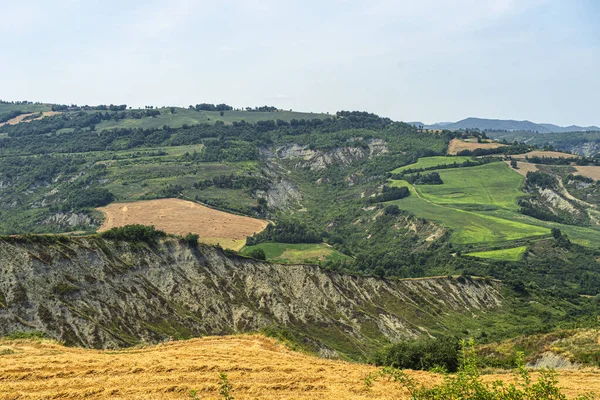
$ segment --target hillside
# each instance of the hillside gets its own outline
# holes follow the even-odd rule
[[[402,399],[409,399],[407,392],[394,383],[383,380],[376,382],[368,392],[364,383],[367,376],[375,371],[375,367],[362,364],[327,360],[291,351],[275,341],[261,336],[235,336],[215,337],[164,343],[156,346],[116,351],[102,351],[68,348],[50,341],[10,340],[0,342],[0,361],[0,373],[3,382],[0,386],[0,399],[27,399],[50,398],[76,399],[81,397],[100,399],[190,399],[190,392],[194,390],[198,399],[221,399],[219,373],[225,373],[232,388],[230,394],[236,399]],[[591,391],[600,392],[600,372],[596,369],[583,371],[561,371],[557,382],[569,399]],[[419,371],[407,371],[410,377],[427,386],[439,383],[443,379],[440,375]],[[483,378],[487,383],[500,379],[510,381],[511,377],[506,373],[485,374]]]
[[[125,106],[77,109],[53,106],[62,114],[0,127],[0,233],[7,234],[2,247],[7,260],[2,303],[11,305],[2,311],[9,324],[1,334],[23,330],[40,330],[69,344],[104,347],[158,342],[172,336],[181,338],[272,329],[317,353],[362,359],[385,343],[417,336],[451,334],[487,342],[564,327],[589,326],[596,321],[600,283],[600,213],[596,182],[574,173],[594,175],[599,159],[561,159],[528,144],[491,143],[479,133],[425,131],[369,113],[343,111],[321,118],[278,118],[284,111],[209,111],[193,108],[128,110]],[[160,243],[114,243],[93,235],[97,230],[130,223],[150,224],[174,234],[197,233],[202,243],[218,243],[257,260],[205,246],[189,248],[195,236],[187,241],[172,238]],[[178,126],[184,116],[216,113],[208,121]],[[271,119],[249,123],[245,118],[263,113]],[[457,156],[446,154],[457,142],[465,148]],[[213,121],[216,117],[230,118],[242,112],[245,120]],[[51,236],[58,232],[76,236],[69,238]],[[578,171],[576,161],[591,168]],[[157,127],[159,117],[171,122]],[[21,236],[40,232],[50,236]]]

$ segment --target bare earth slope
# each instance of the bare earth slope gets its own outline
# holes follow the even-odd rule
[[[327,356],[368,354],[384,342],[445,330],[445,324],[474,316],[499,307],[502,301],[498,282],[475,279],[434,278],[405,280],[382,279],[328,273],[315,266],[270,264],[239,257],[227,257],[219,250],[209,246],[190,247],[176,239],[169,239],[155,245],[118,243],[96,237],[66,239],[52,243],[15,242],[16,238],[0,240],[0,337],[14,332],[37,330],[68,344],[102,348],[122,347],[140,343],[156,343],[172,337],[177,338],[256,331],[265,327],[284,328],[301,336],[318,351]]]
[[[231,394],[237,399],[328,399],[409,399],[407,392],[384,380],[376,382],[370,392],[365,390],[364,378],[376,369],[368,365],[322,359],[288,350],[274,341],[263,336],[236,336],[214,337],[167,343],[156,346],[122,351],[103,351],[68,348],[49,341],[0,341],[0,350],[10,354],[0,356],[0,399],[78,399],[82,398],[103,399],[190,399],[190,390],[196,390],[199,399],[223,399],[219,394],[219,372],[226,373],[233,387]],[[560,372],[559,384],[570,397],[590,391],[600,392],[600,375],[598,370]],[[427,386],[440,382],[442,376],[420,371],[408,371],[409,375]],[[503,374],[484,375],[485,380],[489,382],[499,379],[509,380],[511,375]]]

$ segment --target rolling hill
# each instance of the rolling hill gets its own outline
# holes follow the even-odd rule
[[[585,127],[573,125],[565,127],[546,123],[536,123],[526,120],[522,121],[512,120],[490,119],[471,117],[459,121],[447,123],[436,123],[429,125],[418,122],[409,123],[416,126],[423,126],[428,129],[446,129],[450,130],[473,129],[478,129],[484,131],[490,130],[495,131],[520,131],[525,132],[548,133],[583,132],[581,131],[600,131],[600,128],[596,126],[589,126]]]

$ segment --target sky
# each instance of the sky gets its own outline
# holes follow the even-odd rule
[[[195,1],[189,0],[150,1],[82,0],[28,1],[0,0],[0,49],[0,99],[85,104],[109,104],[186,106],[204,102],[229,104],[235,107],[269,105],[300,111],[364,110],[402,121],[442,122],[470,117],[528,120],[566,125],[600,125],[600,2],[596,0],[266,0]]]

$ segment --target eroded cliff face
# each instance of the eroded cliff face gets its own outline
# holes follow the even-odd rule
[[[501,306],[498,283],[474,279],[433,278],[409,280],[388,280],[329,273],[310,265],[279,265],[224,255],[221,250],[203,245],[193,248],[174,238],[155,244],[111,242],[97,237],[58,240],[50,237],[40,244],[39,239],[0,239],[0,336],[19,331],[41,331],[68,344],[102,348],[122,347],[142,342],[151,343],[176,338],[255,331],[267,327],[282,328],[295,333],[327,355],[366,353],[379,344],[444,329],[444,321],[457,315],[472,316]]]

